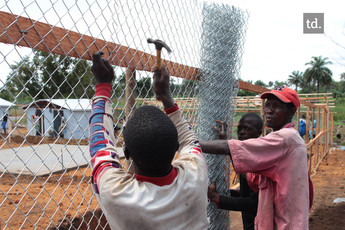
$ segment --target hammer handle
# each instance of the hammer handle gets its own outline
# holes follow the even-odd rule
[[[161,70],[162,69],[161,62],[161,50],[158,50],[157,48],[157,59],[156,63],[157,61],[157,66],[158,70]]]

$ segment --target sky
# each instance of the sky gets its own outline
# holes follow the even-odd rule
[[[345,16],[344,12],[345,6],[345,1],[335,0],[322,1],[318,0],[305,0],[301,1],[295,0],[286,1],[266,0],[208,0],[236,6],[241,8],[247,11],[249,15],[247,26],[246,39],[244,43],[244,51],[242,59],[241,75],[240,78],[246,81],[250,80],[254,81],[261,80],[267,83],[270,81],[286,81],[289,75],[294,71],[299,71],[303,72],[307,68],[306,63],[311,61],[312,56],[317,56],[328,57],[333,64],[328,66],[332,71],[334,80],[339,81],[341,73],[345,72]],[[0,45],[0,57],[4,57],[0,62],[2,73],[1,80],[4,81],[9,71],[9,65],[18,60],[18,56],[24,56],[25,52],[22,47],[13,49],[13,46],[5,45]],[[324,13],[324,34],[303,34],[303,13]],[[85,12],[89,9],[89,7],[93,9],[93,14],[101,14],[94,5],[80,4],[78,10]],[[148,52],[152,52],[144,39],[141,39],[140,44],[133,43],[133,46],[143,50],[149,48]],[[176,46],[176,36],[160,35],[167,39],[174,51]],[[21,6],[12,0],[11,10],[18,9],[18,12],[22,12]],[[118,34],[116,30],[118,25],[110,26],[108,30],[109,33]],[[146,36],[152,35],[155,36],[154,32],[145,31],[138,31]],[[109,13],[116,12],[116,4],[109,9]],[[48,2],[37,0],[41,2],[39,7],[44,8],[44,4],[51,4]],[[94,36],[102,38],[107,36],[103,34],[91,34]],[[76,20],[79,24],[84,24],[89,23],[82,20]],[[138,23],[150,23],[144,21],[144,19],[140,19]],[[51,15],[47,21],[53,21],[54,19]],[[72,17],[74,13],[70,11],[69,14]],[[151,5],[148,10],[153,12]],[[81,25],[78,30],[85,28]],[[93,22],[88,22],[94,26],[96,26]],[[62,22],[67,25],[68,21]],[[72,31],[77,29],[71,27]],[[5,10],[4,6],[0,10]],[[140,29],[140,25],[135,27]],[[32,14],[35,16],[35,10]],[[142,17],[148,17],[146,14]],[[98,20],[103,19],[100,16]],[[174,20],[169,17],[168,20]],[[68,8],[67,4],[64,8]],[[78,31],[82,33],[86,31]]]
[[[261,80],[267,83],[270,81],[286,81],[290,75],[294,70],[304,72],[307,67],[305,64],[311,61],[312,56],[317,56],[328,57],[333,64],[328,66],[333,73],[333,79],[339,82],[341,73],[345,72],[345,16],[344,12],[345,6],[345,1],[334,0],[320,1],[305,0],[301,1],[296,0],[284,1],[260,0],[246,0],[242,1],[231,1],[232,4],[248,11],[249,15],[247,32],[242,62],[241,75],[242,80],[250,80],[254,81]],[[303,13],[324,13],[324,34],[303,34]],[[229,4],[229,1],[217,1],[222,2]],[[340,46],[336,45],[337,42]]]

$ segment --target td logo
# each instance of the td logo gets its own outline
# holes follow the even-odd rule
[[[307,34],[308,33],[320,34],[324,33],[324,13],[304,13],[303,16],[303,33]]]

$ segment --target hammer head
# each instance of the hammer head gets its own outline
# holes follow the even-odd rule
[[[162,50],[163,46],[168,52],[169,53],[171,53],[172,52],[170,48],[168,47],[166,43],[162,41],[157,39],[155,40],[154,40],[150,38],[148,38],[147,41],[149,43],[153,43],[155,46],[157,51],[158,50]]]

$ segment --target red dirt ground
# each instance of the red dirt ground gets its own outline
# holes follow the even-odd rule
[[[101,215],[101,211],[97,211],[96,215],[92,215],[88,210],[94,210],[97,206],[96,198],[92,198],[91,188],[88,182],[90,178],[90,168],[80,168],[76,170],[71,170],[63,175],[58,173],[53,175],[40,177],[24,176],[15,178],[13,175],[5,174],[1,174],[0,181],[0,229],[5,229],[5,221],[9,219],[7,227],[14,229],[32,229],[34,225],[39,229],[47,229],[51,218],[55,227],[50,225],[54,230],[56,226],[60,225],[59,229],[68,229],[72,223],[75,228],[86,229],[86,224],[82,219],[91,224],[91,229],[96,229],[98,219]],[[345,229],[345,203],[333,204],[335,198],[345,198],[345,151],[333,150],[322,162],[316,174],[312,179],[314,183],[315,191],[315,198],[313,207],[310,214],[310,230],[339,229]],[[237,230],[242,229],[241,217],[239,212],[231,212],[231,230]],[[17,136],[12,138],[11,145],[4,144],[4,140],[0,137],[0,146],[4,148],[20,146],[24,141],[21,137]],[[42,137],[29,137],[26,143],[37,144]],[[47,139],[42,143],[54,142],[54,139]],[[44,215],[42,212],[43,207],[45,211]],[[100,222],[104,222],[104,218]]]

